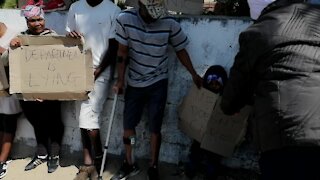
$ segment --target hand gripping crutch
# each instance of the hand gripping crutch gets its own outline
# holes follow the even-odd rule
[[[102,177],[104,169],[106,158],[108,147],[110,137],[111,129],[114,118],[114,116],[116,108],[117,100],[118,96],[119,95],[115,94],[112,108],[111,114],[110,116],[108,129],[107,134],[106,141],[105,141],[103,157],[98,179],[101,180],[102,180]]]

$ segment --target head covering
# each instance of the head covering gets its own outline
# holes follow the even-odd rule
[[[206,83],[209,84],[214,81],[215,81],[219,82],[222,87],[224,84],[222,79],[223,78],[216,74],[210,74],[207,76]]]
[[[44,18],[44,12],[42,8],[34,5],[27,5],[23,10],[22,8],[22,12],[23,16],[27,18],[28,19],[35,16],[39,16],[43,18]]]
[[[214,66],[210,66],[206,71],[203,77],[204,80],[203,87],[213,92],[214,93],[222,93],[224,85],[227,83],[227,73],[223,66],[217,65],[212,65]],[[216,89],[212,88],[211,83],[215,81],[217,82],[222,86],[218,89]]]
[[[167,13],[167,9],[166,11],[165,5],[163,0],[140,0],[141,3],[146,6],[146,10],[147,9],[149,14],[150,14],[152,18],[157,19],[162,17],[166,15]]]
[[[252,19],[257,20],[260,15],[263,9],[269,5],[271,3],[275,1],[276,0],[248,0],[248,2],[250,9],[250,15]]]

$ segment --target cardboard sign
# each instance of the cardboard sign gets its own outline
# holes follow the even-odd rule
[[[211,151],[226,157],[231,157],[234,150],[244,136],[246,132],[247,122],[248,117],[252,109],[251,107],[247,106],[241,109],[240,113],[235,115],[230,116],[224,114],[219,106],[216,106],[213,110],[212,115],[209,122],[205,133],[201,142],[201,148]],[[217,104],[219,105],[221,101],[221,97],[217,100]]]
[[[197,15],[201,15],[203,11],[203,0],[165,0],[165,4],[168,10],[171,11],[180,12],[184,14]],[[133,7],[138,7],[138,0],[126,0],[125,3],[127,5]]]
[[[87,99],[87,92],[92,90],[94,81],[92,59],[91,51],[87,50],[83,51],[82,43],[79,39],[69,38],[62,36],[18,36],[22,41],[22,46],[18,48],[10,49],[9,63],[10,69],[10,93],[20,93],[24,99],[30,100],[40,98],[38,99],[57,100],[66,100]]]
[[[231,156],[235,148],[243,137],[246,131],[247,119],[251,111],[251,107],[247,107],[243,108],[239,114],[232,116],[228,116],[223,113],[220,107],[220,96],[209,91],[204,88],[198,89],[193,84],[192,86],[179,108],[179,128],[185,133],[192,138],[196,140],[200,143],[201,148],[205,149],[223,156],[227,157]]]
[[[193,84],[190,89],[188,94],[183,100],[181,104],[178,109],[179,117],[180,119],[179,124],[179,128],[185,133],[189,136],[200,142],[201,142],[203,136],[206,131],[208,122],[210,119],[212,113],[213,107],[215,107],[218,96],[208,90],[203,88],[199,89]]]

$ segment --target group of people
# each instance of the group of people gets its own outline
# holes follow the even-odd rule
[[[320,179],[317,164],[320,159],[319,139],[320,113],[319,95],[320,87],[319,63],[320,41],[318,21],[320,20],[320,6],[316,5],[317,1],[297,0],[248,0],[254,22],[248,29],[241,33],[239,40],[240,48],[230,72],[228,80],[223,86],[221,107],[225,114],[236,115],[244,105],[253,102],[253,129],[261,152],[260,165],[263,179]],[[124,161],[118,172],[113,176],[111,180],[125,179],[141,172],[134,159],[135,129],[141,118],[143,109],[147,105],[149,124],[149,130],[151,134],[151,159],[148,174],[149,179],[159,180],[158,160],[161,141],[161,126],[166,102],[168,83],[168,48],[169,44],[173,47],[179,60],[187,69],[198,88],[202,88],[203,80],[194,69],[186,47],[189,40],[173,17],[168,16],[163,0],[138,0],[139,7],[122,11],[110,0],[84,0],[73,3],[69,9],[66,26],[67,36],[74,38],[84,38],[87,47],[92,49],[92,56],[95,80],[94,88],[88,95],[88,100],[82,102],[79,119],[83,150],[83,163],[74,180],[95,179],[101,167],[102,151],[99,122],[110,84],[110,65],[115,61],[118,68],[118,79],[112,89],[117,94],[124,94],[125,103],[123,121],[123,142],[125,149]],[[1,133],[0,178],[6,174],[6,162],[10,149],[16,126],[16,120],[22,111],[33,126],[38,144],[35,156],[24,170],[30,170],[47,161],[49,174],[59,166],[59,153],[63,131],[59,101],[20,101],[21,108],[14,96],[0,98],[0,129]],[[46,29],[43,10],[39,7],[31,5],[25,7],[23,11],[29,29],[21,34],[31,35],[55,35],[54,30]],[[1,57],[6,55],[9,44],[14,47],[20,46],[20,40],[4,24],[0,24],[0,49]],[[48,132],[42,129],[49,123],[53,128]],[[212,76],[215,86],[220,82],[218,77]]]

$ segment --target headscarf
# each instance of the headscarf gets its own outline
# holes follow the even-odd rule
[[[157,19],[163,17],[167,14],[167,9],[166,11],[165,5],[163,0],[140,0],[141,3],[147,7],[145,8],[149,11],[148,12],[152,18]]]
[[[34,5],[27,5],[23,10],[22,8],[22,12],[23,16],[27,18],[28,19],[35,16],[41,16],[39,17],[44,18],[44,12],[42,8]]]
[[[269,5],[271,3],[275,1],[276,0],[248,0],[248,4],[250,8],[250,15],[253,20],[259,19],[258,18],[260,15],[263,9]]]

